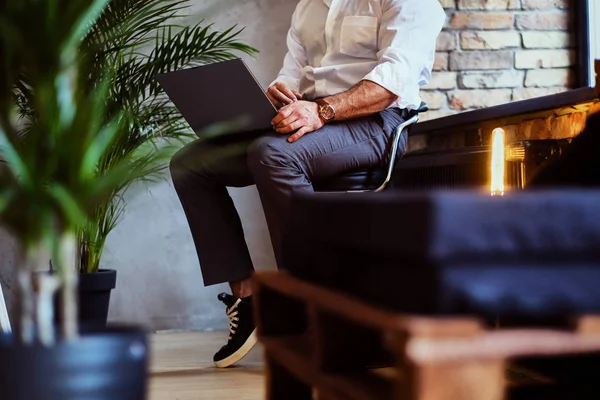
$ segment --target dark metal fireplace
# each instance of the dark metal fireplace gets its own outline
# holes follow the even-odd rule
[[[438,190],[462,188],[480,188],[490,184],[491,146],[479,146],[441,151],[420,151],[408,153],[398,164],[394,176],[393,187],[401,189],[419,189]],[[513,143],[505,146],[505,185],[509,190],[522,189],[526,187],[527,183],[536,172],[548,162],[560,156],[571,140],[535,140]]]

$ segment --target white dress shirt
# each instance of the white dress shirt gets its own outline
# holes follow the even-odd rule
[[[347,90],[364,79],[375,82],[398,96],[398,100],[390,106],[413,109],[420,104],[419,88],[429,82],[434,61],[437,37],[442,29],[446,16],[438,0],[301,0],[292,17],[292,23],[287,38],[288,52],[285,57],[283,67],[274,82],[282,82],[308,99],[313,99],[333,95]]]

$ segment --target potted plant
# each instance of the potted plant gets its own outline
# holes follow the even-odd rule
[[[114,329],[81,336],[77,324],[77,283],[78,231],[89,222],[95,208],[111,196],[115,189],[138,177],[139,172],[131,170],[126,162],[117,162],[103,174],[97,174],[97,164],[110,154],[112,145],[128,132],[128,120],[123,114],[107,109],[105,100],[111,84],[100,83],[87,91],[89,73],[81,68],[85,60],[78,47],[89,27],[102,13],[108,1],[68,2],[60,0],[5,0],[0,5],[0,167],[0,221],[23,243],[24,259],[17,272],[18,311],[13,335],[0,335],[0,384],[3,400],[66,400],[88,398],[119,400],[145,399],[147,368],[147,345],[145,333],[133,328]],[[16,86],[28,95],[28,104],[35,112],[25,129],[15,116]],[[59,289],[62,300],[60,331],[56,332],[53,315],[53,293]],[[56,271],[55,275],[38,273],[46,268],[48,258],[52,258]]]
[[[119,136],[111,142],[104,157],[99,159],[95,171],[96,176],[104,176],[117,165],[125,164],[137,174],[121,181],[108,196],[96,204],[91,213],[89,223],[78,230],[79,264],[79,316],[81,324],[93,329],[106,324],[111,291],[116,285],[116,268],[101,270],[100,263],[107,236],[119,222],[126,205],[123,194],[133,183],[155,180],[167,165],[169,159],[180,143],[192,139],[189,129],[156,82],[155,75],[185,67],[226,60],[236,57],[236,53],[254,54],[256,50],[236,40],[241,31],[233,27],[221,32],[201,23],[190,26],[180,26],[181,20],[187,16],[184,12],[189,5],[189,0],[109,0],[107,5],[81,38],[78,50],[83,55],[81,68],[89,77],[84,88],[88,93],[97,89],[100,84],[108,84],[104,121],[109,121],[118,114],[127,121],[127,133]],[[19,85],[18,90],[20,111],[25,120],[35,123],[37,114],[30,103],[31,96],[27,85]],[[23,130],[29,129],[29,124],[24,124]]]

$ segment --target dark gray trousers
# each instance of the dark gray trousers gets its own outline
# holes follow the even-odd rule
[[[277,262],[280,267],[282,238],[292,195],[299,192],[313,192],[312,181],[323,179],[355,168],[375,166],[384,163],[394,129],[402,122],[403,109],[388,109],[375,115],[326,125],[322,129],[306,135],[294,143],[287,143],[287,136],[271,131],[249,134],[227,135],[224,139],[215,141],[198,140],[187,145],[174,156],[170,165],[171,176],[188,221],[198,254],[205,286],[249,278],[254,270],[238,214],[225,187],[243,187],[256,184],[264,210]]]

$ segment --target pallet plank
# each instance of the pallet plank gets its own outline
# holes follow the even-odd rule
[[[265,272],[256,275],[257,308],[259,337],[274,368],[269,386],[273,394],[285,383],[311,389],[298,389],[302,396],[315,400],[437,400],[441,398],[452,400],[502,400],[510,393],[517,393],[518,380],[506,372],[513,367],[510,360],[530,356],[542,357],[600,354],[600,316],[580,316],[571,329],[485,328],[485,324],[477,318],[428,317],[408,315],[381,309],[346,294],[342,294],[292,277],[284,272]],[[271,312],[287,301],[295,301],[304,312],[298,314],[303,323],[285,322],[294,329],[261,329],[261,323],[276,324],[279,312]],[[365,354],[379,349],[385,349],[391,357],[391,368],[371,370],[363,366]],[[539,376],[534,379],[520,381],[533,386],[524,391],[547,390],[556,382]],[[281,304],[272,305],[278,299],[284,299]],[[269,397],[270,400],[279,400],[285,397]]]

